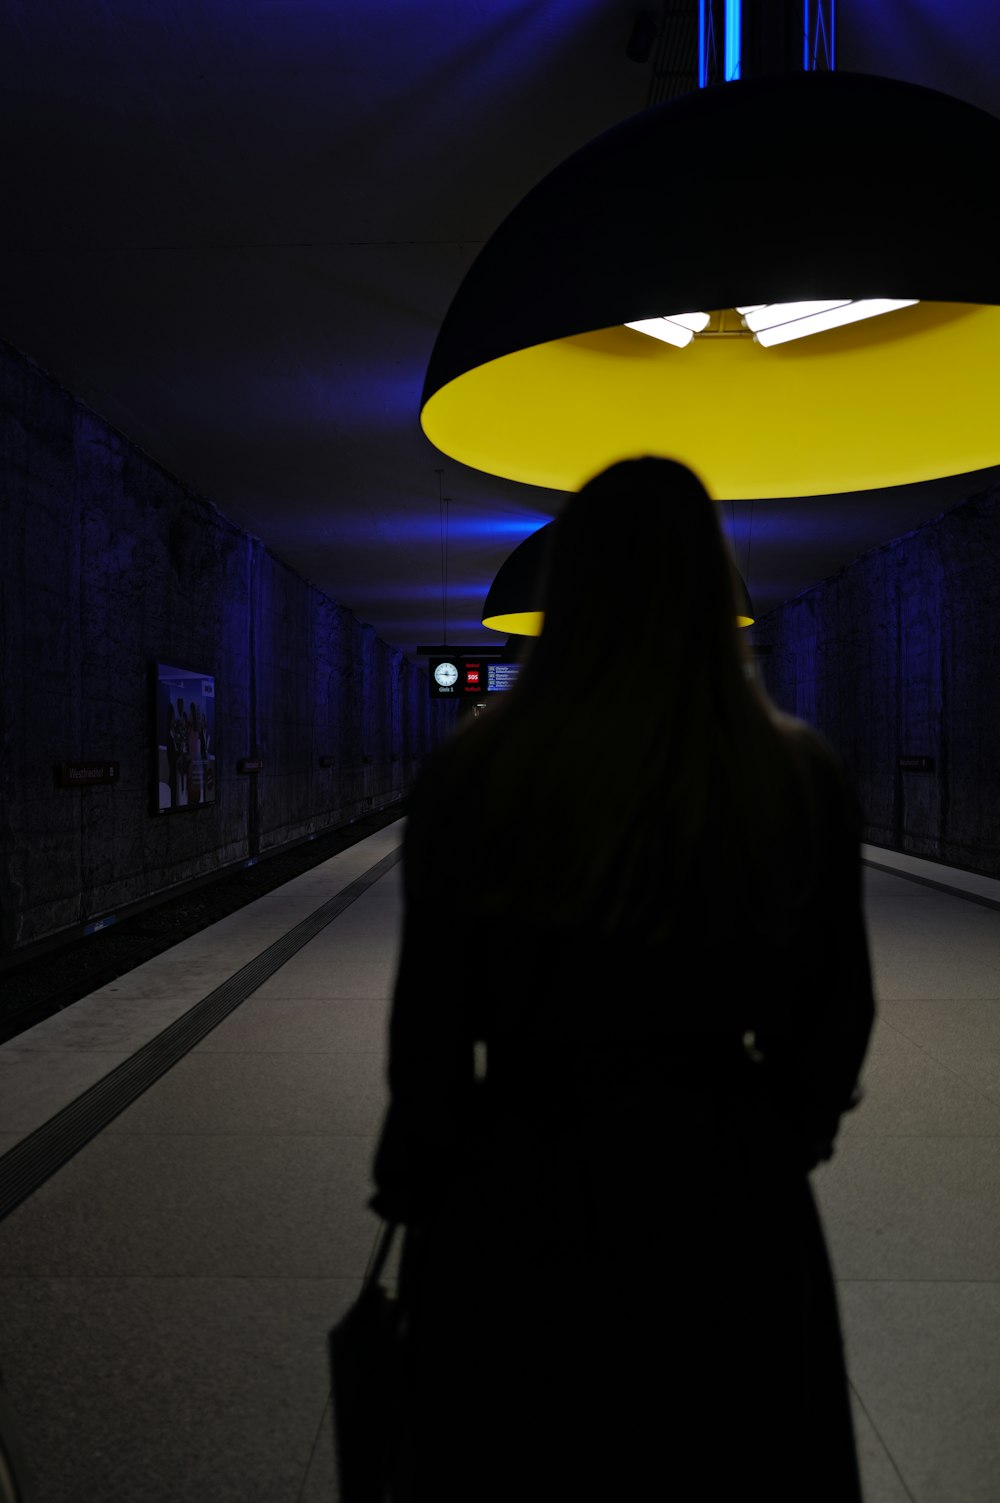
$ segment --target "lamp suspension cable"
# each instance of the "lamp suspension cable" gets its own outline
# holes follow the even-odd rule
[[[447,643],[447,621],[449,578],[449,534],[450,512],[450,498],[444,497],[444,558],[443,581],[444,610],[443,619],[444,642]]]
[[[437,469],[439,496],[439,516],[442,604],[442,644],[447,645],[448,552],[449,534],[449,518],[450,498],[443,497],[443,469]]]
[[[749,596],[750,561],[753,521],[753,498],[751,498],[750,505],[742,581],[744,588]],[[730,537],[733,559],[738,563],[738,530],[734,498],[729,498],[730,524]]]

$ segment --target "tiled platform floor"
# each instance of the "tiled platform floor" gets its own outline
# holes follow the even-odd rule
[[[384,1106],[384,1037],[401,914],[398,865],[371,887],[0,1226],[0,1365],[35,1467],[39,1503],[328,1503],[336,1497],[325,1346],[326,1331],[355,1296],[379,1226],[366,1207],[372,1149]],[[839,1282],[867,1503],[998,1503],[1000,1483],[1000,913],[965,900],[868,868],[866,899],[880,1010],[860,1110],[846,1120],[836,1157],[814,1175]],[[0,1149],[6,1149],[399,843],[403,826],[392,826],[0,1048]]]

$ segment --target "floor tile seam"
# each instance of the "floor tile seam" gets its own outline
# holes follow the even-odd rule
[[[1000,997],[991,995],[987,996],[914,996],[910,995],[890,997],[876,995],[876,1024],[880,1017],[879,1007],[886,1002],[894,1004],[922,1004],[926,1003],[948,1005],[955,1005],[970,1002],[983,1002],[996,1004],[1000,1010]]]
[[[363,1285],[365,1275],[329,1275],[222,1273],[122,1273],[118,1274],[42,1273],[36,1272],[14,1273],[0,1272],[0,1284],[29,1281],[54,1281],[91,1284],[96,1282],[113,1283],[136,1282],[219,1283],[312,1284]]]
[[[970,946],[959,938],[952,939],[933,934],[928,934],[926,926],[921,928],[920,933],[926,935],[928,950],[940,955],[943,964],[954,965],[956,969],[974,966],[995,971],[1000,975],[1000,958],[984,958],[978,955],[970,955]],[[906,935],[905,940],[905,950],[908,956],[912,953],[914,935]],[[874,943],[877,958],[878,945],[887,946],[891,941],[876,937]]]
[[[11,1041],[0,1047],[0,1067],[12,1060],[15,1065],[20,1062],[14,1057],[20,1055],[42,1055],[61,1054],[75,1056],[97,1055],[119,1059],[130,1058],[137,1050],[133,1048],[107,1049],[96,1047],[91,1049],[62,1046],[53,1046],[48,1048],[36,1047],[19,1047],[11,1049],[9,1053],[5,1053]]]
[[[321,1048],[313,1047],[298,1049],[239,1049],[191,1050],[192,1054],[196,1053],[204,1054],[209,1052],[220,1056],[270,1058],[305,1058],[331,1055],[335,1057],[346,1055],[372,1055],[381,1056],[385,1052],[382,1046],[363,1046],[345,1045],[332,1048]]]
[[[354,1275],[340,1274],[192,1273],[85,1273],[73,1272],[61,1273],[30,1271],[19,1273],[0,1271],[0,1285],[29,1281],[53,1281],[90,1284],[98,1282],[111,1283],[134,1282],[222,1283],[297,1284],[302,1285],[320,1283],[362,1285],[364,1273]],[[930,1287],[946,1286],[974,1289],[1000,1287],[1000,1279],[940,1278],[834,1278],[835,1287]]]
[[[897,1026],[889,1025],[889,1027],[931,1061],[942,1068],[968,1088],[980,1099],[996,1109],[1000,1115],[1000,1101],[987,1093],[982,1087],[971,1080],[953,1065],[933,1052],[925,1045]]]
[[[302,1061],[313,1059],[324,1061],[330,1080],[343,1085],[342,1074],[335,1068],[335,1062],[342,1059],[359,1065],[383,1059],[387,1051],[383,1044],[363,1047],[328,1047],[279,1052],[260,1049],[232,1050],[199,1048],[189,1052],[200,1059],[243,1060]]]
[[[989,924],[975,930],[963,929],[954,916],[932,922],[903,921],[896,915],[879,914],[868,920],[868,937],[875,948],[886,950],[896,945],[919,957],[936,949],[948,950],[943,959],[952,964],[958,956],[962,964],[996,965],[997,947],[995,932],[997,915],[990,915]],[[980,959],[979,951],[987,958]]]
[[[310,1475],[314,1466],[322,1456],[322,1442],[324,1433],[329,1434],[330,1417],[329,1412],[332,1395],[332,1385],[328,1383],[326,1398],[309,1454],[303,1473],[301,1482],[295,1497],[294,1503],[304,1503]]]
[[[399,842],[359,877],[229,977],[220,987],[214,988],[141,1047],[0,1154],[0,1219],[30,1196],[43,1183],[204,1038],[314,937],[400,861],[403,845]]]
[[[340,997],[325,992],[305,997],[297,996],[287,996],[281,993],[269,993],[260,1000],[281,1002],[302,1001],[327,1001],[331,1002],[352,1001],[361,1001],[386,1004],[392,1001],[391,995],[387,994],[371,997]],[[271,984],[265,982],[257,991],[262,991]]]
[[[956,925],[953,919],[943,920],[940,924],[922,923],[904,923],[897,918],[880,920],[876,915],[874,923],[868,922],[869,939],[877,946],[888,947],[895,943],[906,946],[908,952],[914,949],[918,941],[925,940],[927,948],[948,950],[945,958],[959,957],[963,963],[976,963],[995,969],[998,964],[995,954],[996,947],[990,930],[984,928],[977,933],[955,933]],[[984,958],[974,953],[970,947],[980,946],[994,952],[992,958]]]
[[[885,1140],[902,1141],[978,1141],[991,1142],[999,1134],[988,1132],[980,1132],[976,1133],[962,1132],[895,1133],[887,1132],[880,1133],[866,1132],[861,1129],[851,1127],[848,1134],[852,1141],[861,1139],[872,1142]],[[846,1141],[845,1136],[840,1136],[838,1141]]]
[[[914,997],[907,995],[890,995],[876,993],[876,1018],[880,1006],[885,1002],[895,1003],[922,1002],[941,1002],[952,1003],[979,1002],[995,1004],[1000,1003],[1000,997],[993,993],[968,995],[957,997],[939,997],[929,996]]]
[[[187,1139],[200,1141],[224,1138],[261,1140],[265,1142],[288,1138],[307,1138],[357,1141],[369,1139],[374,1142],[378,1137],[380,1128],[374,1128],[367,1132],[327,1131],[317,1129],[291,1130],[285,1129],[235,1130],[172,1131],[149,1129],[121,1130],[113,1131],[110,1126],[101,1132],[102,1139],[107,1134],[108,1139],[133,1139],[138,1138],[172,1140]]]
[[[956,1007],[969,1002],[993,1004],[997,1006],[997,1021],[1000,1022],[1000,999],[969,997],[933,997],[923,996],[915,997],[907,996],[905,997],[884,997],[876,1000],[876,1008],[875,1025],[883,1024],[895,1028],[901,1026],[894,1020],[889,1018],[880,1008],[888,1004],[893,1007],[898,1006],[905,1007],[921,1005],[929,1005],[945,1007]]]
[[[852,1376],[849,1371],[848,1376],[849,1386],[854,1395],[856,1401],[876,1436],[909,1503],[918,1503],[918,1499],[909,1487],[886,1439],[882,1434],[871,1412],[862,1397]]]
[[[901,1132],[895,1133],[891,1132],[879,1133],[872,1131],[863,1133],[853,1129],[841,1130],[841,1136],[838,1141],[847,1141],[848,1137],[852,1140],[856,1138],[868,1144],[873,1144],[883,1141],[908,1141],[921,1142],[925,1141],[958,1142],[994,1142],[1000,1135],[1000,1126],[995,1130],[972,1133],[958,1130],[951,1132],[941,1130],[925,1133],[912,1132],[906,1133]]]
[[[199,1141],[242,1139],[298,1139],[305,1138],[327,1140],[375,1141],[378,1136],[378,1128],[365,1131],[352,1132],[344,1130],[329,1133],[315,1129],[274,1128],[265,1132],[234,1129],[206,1129],[199,1131],[177,1132],[161,1129],[117,1129],[111,1124],[103,1130],[111,1138],[139,1138],[160,1140],[195,1139]]]
[[[163,1004],[166,999],[135,994],[103,998],[99,1000],[117,1003],[126,1002],[132,1004]],[[374,996],[370,994],[354,993],[334,999],[340,1001],[382,1002],[390,999],[386,992]],[[5,1050],[12,1046],[21,1049],[30,1049],[32,1045],[18,1042],[26,1035],[16,1035],[0,1047]],[[298,996],[290,994],[288,1000],[319,1001],[315,996]],[[68,1016],[72,1007],[77,1007],[75,1002],[52,1017],[59,1018]],[[192,999],[187,996],[174,997],[178,1003],[187,1003]],[[98,994],[92,992],[87,999],[81,998],[80,1001],[88,1000]],[[192,993],[197,999],[200,994]],[[83,1013],[75,1016],[84,1017]]]
[[[950,1285],[966,1287],[1000,1287],[1000,1276],[994,1279],[954,1278],[950,1277],[930,1278],[918,1278],[896,1277],[892,1278],[876,1277],[869,1278],[845,1277],[835,1277],[834,1281],[837,1286],[858,1285],[862,1286],[879,1285],[893,1286],[898,1285],[914,1286],[919,1285],[937,1286],[942,1285]]]

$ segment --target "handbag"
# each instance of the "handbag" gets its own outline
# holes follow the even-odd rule
[[[403,1364],[404,1342],[402,1311],[399,1299],[379,1282],[399,1223],[387,1221],[359,1297],[329,1334],[335,1448],[339,1474],[341,1503],[382,1503],[387,1498],[401,1448],[403,1432]]]
[[[36,1496],[33,1488],[29,1490],[20,1435],[13,1410],[7,1400],[4,1388],[0,1379],[0,1503],[27,1503]]]

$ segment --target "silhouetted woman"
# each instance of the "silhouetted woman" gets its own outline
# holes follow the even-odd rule
[[[391,1104],[376,1159],[377,1210],[406,1222],[402,1290],[410,1312],[408,1448],[396,1497],[435,1500],[669,1500],[723,1503],[758,1494],[776,1503],[856,1503],[860,1496],[833,1281],[807,1175],[832,1149],[841,1113],[851,1105],[874,1014],[860,892],[859,813],[836,757],[816,732],[777,711],[754,679],[735,621],[728,556],[713,506],[694,474],[669,460],[642,459],[614,465],[573,496],[553,531],[543,629],[514,690],[429,759],[413,797],[404,853],[405,927],[390,1032]]]

